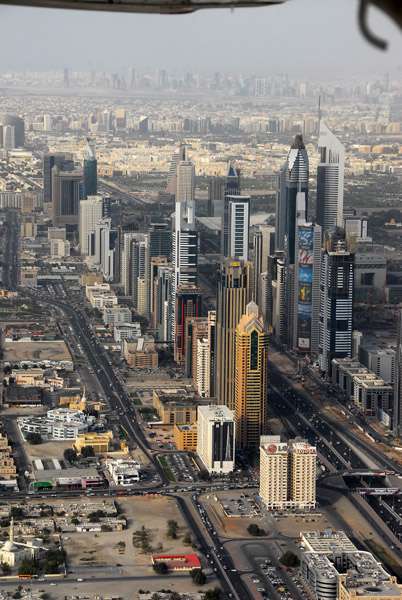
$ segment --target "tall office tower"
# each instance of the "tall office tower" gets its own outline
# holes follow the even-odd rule
[[[278,342],[282,343],[286,343],[288,326],[287,319],[287,313],[286,309],[287,303],[287,294],[286,259],[284,251],[277,251],[273,259],[273,262],[275,269],[272,279],[272,326],[274,334]]]
[[[119,225],[117,229],[116,251],[115,262],[115,276],[114,278],[116,283],[123,283],[122,278],[122,262],[124,246],[124,237],[126,233],[134,233],[138,231],[138,225],[135,223],[131,223],[124,225]]]
[[[201,316],[201,289],[192,283],[184,283],[177,286],[176,290],[175,305],[175,316],[176,322],[175,333],[174,356],[176,363],[180,364],[184,363],[186,342],[186,318]]]
[[[221,233],[221,253],[222,257],[229,257],[229,239],[230,235],[229,206],[229,197],[237,196],[241,194],[240,183],[240,170],[236,170],[233,164],[230,163],[227,171],[225,186],[222,210]]]
[[[179,162],[177,166],[176,175],[175,213],[173,239],[172,242],[172,260],[175,274],[172,291],[173,297],[173,306],[176,306],[176,291],[178,287],[183,284],[190,284],[197,285],[198,233],[195,228],[194,184],[195,174],[195,168],[191,161],[185,160]],[[175,326],[176,320],[176,313],[174,313],[172,323],[172,334],[175,339],[176,336]]]
[[[287,442],[282,442],[280,436],[276,435],[261,436],[260,447],[260,496],[267,509],[306,509],[315,507],[316,497],[316,448],[310,445],[306,439],[296,438]]]
[[[208,321],[207,317],[200,317],[187,317],[185,324],[185,365],[184,367],[185,377],[192,378],[196,384],[197,374],[197,341],[207,336],[208,328]]]
[[[96,227],[96,234],[99,228],[100,240],[100,268],[105,280],[112,281],[114,280],[115,268],[115,258],[116,252],[115,248],[117,236],[117,231],[111,229],[111,218],[104,218]],[[102,226],[102,221],[107,226]]]
[[[136,80],[135,73],[135,69],[133,68],[129,68],[128,71],[128,87],[133,87],[135,84],[135,78]]]
[[[169,258],[171,254],[172,238],[170,227],[168,223],[152,222],[149,227],[148,232],[150,239],[150,247],[151,257],[165,257]]]
[[[202,338],[197,340],[197,350],[196,354],[197,360],[197,368],[196,372],[194,376],[194,380],[195,386],[198,392],[201,397],[208,397],[209,383],[208,371],[209,353],[209,344],[207,338]]]
[[[165,191],[175,196],[177,189],[177,167],[180,162],[187,160],[187,149],[186,145],[181,141],[177,146],[177,147],[173,154],[168,174],[167,181],[166,189]]]
[[[316,357],[318,353],[319,330],[318,323],[319,319],[321,244],[322,231],[320,225],[315,225],[306,221],[306,197],[304,192],[299,192],[296,197],[297,213],[297,220],[295,228],[295,262],[288,271],[288,284],[287,319],[290,326],[288,333],[290,346],[294,351],[303,352]]]
[[[395,363],[396,368],[395,371],[394,400],[393,406],[392,427],[394,434],[398,436],[402,435],[402,310],[399,309],[397,327],[397,343]]]
[[[64,86],[67,87],[69,87],[69,70],[68,68],[64,68],[63,77]]]
[[[253,243],[254,249],[254,299],[262,311],[261,303],[262,301],[262,289],[260,283],[260,275],[268,271],[268,257],[274,254],[275,250],[275,227],[263,224],[255,227]]]
[[[265,434],[267,422],[268,372],[268,334],[256,303],[252,301],[246,306],[246,310],[237,326],[235,340],[236,347],[235,352],[235,407],[236,439],[238,448],[243,450],[259,447],[260,437]]]
[[[2,147],[7,149],[20,148],[24,148],[25,138],[25,128],[24,119],[18,116],[1,113],[0,116],[0,140],[2,140]]]
[[[249,254],[249,241],[250,219],[250,196],[239,195],[231,196],[227,195],[226,199],[228,203],[229,228],[228,249],[228,257],[235,258],[247,261]]]
[[[285,251],[286,222],[287,198],[286,178],[287,170],[287,163],[284,163],[277,174],[276,202],[275,207],[275,251]]]
[[[233,413],[227,407],[223,406],[211,405],[207,406],[199,405],[197,413],[197,453],[205,468],[211,473],[229,473],[233,471],[235,462],[235,441],[234,418]]]
[[[253,268],[250,262],[227,259],[222,260],[221,269],[218,276],[218,282],[216,326],[215,363],[215,394],[218,404],[222,404],[234,411],[235,405],[235,334],[237,326],[248,304],[252,300],[253,284]]]
[[[43,183],[44,205],[50,205],[52,201],[52,170],[54,166],[57,166],[60,171],[66,171],[70,172],[74,170],[74,166],[73,155],[69,153],[54,153],[52,154],[48,153],[44,155],[43,162]]]
[[[117,109],[116,108],[115,117],[115,124],[116,130],[120,131],[124,131],[126,130],[127,122],[127,114],[126,109],[121,108]]]
[[[120,283],[121,283],[124,289],[125,296],[132,295],[132,272],[130,267],[131,251],[131,241],[143,241],[144,234],[137,233],[131,232],[124,232],[122,236],[120,249],[121,249],[120,265],[121,277]],[[119,244],[119,237],[118,242]]]
[[[95,230],[95,226],[99,223],[103,216],[103,199],[101,196],[93,195],[79,203],[79,242],[81,254],[86,255],[91,254],[89,246],[89,236]]]
[[[224,177],[216,176],[210,176],[208,184],[208,197],[207,212],[207,216],[216,216],[221,217],[222,213],[223,203],[226,181]]]
[[[166,256],[156,256],[152,257],[152,253],[150,249],[150,313],[151,317],[150,326],[151,327],[156,330],[157,328],[157,316],[158,282],[158,274],[160,267],[164,267],[168,266],[168,261]]]
[[[331,376],[332,358],[338,358],[352,357],[352,331],[354,276],[354,255],[348,251],[344,228],[337,227],[324,233],[321,263],[320,286],[319,333],[319,366],[321,371]]]
[[[157,302],[156,306],[158,338],[161,341],[168,341],[172,339],[172,314],[173,310],[172,301],[172,290],[174,271],[172,266],[158,266],[158,273],[157,296]]]
[[[150,264],[149,241],[149,236],[145,234],[136,234],[136,236],[130,240],[129,248],[130,256],[129,261],[130,283],[130,291],[132,298],[134,308],[140,315],[149,319],[150,313],[150,279],[151,273]]]
[[[316,210],[316,223],[322,227],[323,233],[336,226],[342,226],[343,214],[344,170],[344,157],[345,151],[344,147],[341,143],[321,120],[319,127],[319,135],[318,144],[320,152],[320,161],[317,167],[317,187]]]
[[[101,132],[108,132],[112,131],[113,127],[112,118],[112,113],[106,109],[105,110],[98,114],[98,131]]]
[[[214,397],[215,393],[215,352],[216,324],[216,310],[212,311],[208,311],[208,332],[207,336],[209,349],[208,365],[207,366],[208,370],[207,389],[207,397]]]
[[[61,171],[55,165],[52,170],[52,221],[54,226],[63,225],[67,225],[77,227],[78,225],[79,205],[83,198],[83,173],[76,171],[69,172]]]
[[[89,196],[93,196],[97,195],[97,161],[95,151],[95,142],[88,138],[87,143],[86,152],[84,160],[84,166],[83,170],[84,174],[84,201]]]
[[[295,140],[288,154],[286,165],[286,228],[285,232],[286,238],[285,242],[287,249],[288,264],[291,265],[295,263],[295,238],[297,210],[296,207],[296,199],[298,192],[305,193],[305,202],[306,206],[305,211],[307,220],[308,208],[308,193],[309,163],[306,149],[301,135],[296,135]]]

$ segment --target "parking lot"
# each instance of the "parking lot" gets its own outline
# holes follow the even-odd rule
[[[167,454],[166,457],[167,462],[177,482],[183,481],[190,482],[197,481],[198,478],[195,467],[193,466],[187,456],[183,454],[175,454]]]
[[[229,498],[221,499],[218,497],[220,504],[225,515],[230,518],[249,518],[261,516],[260,508],[258,504],[252,496],[242,495],[244,497],[236,498]]]

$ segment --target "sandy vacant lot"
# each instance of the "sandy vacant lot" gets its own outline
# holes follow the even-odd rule
[[[28,341],[6,342],[4,352],[4,360],[12,362],[13,361],[30,360],[34,361],[47,360],[67,360],[72,359],[66,344],[63,340],[53,341],[34,342]]]
[[[64,543],[69,559],[69,566],[100,565],[112,565],[121,564],[127,574],[133,574],[143,570],[150,573],[149,567],[151,559],[149,554],[143,554],[141,550],[134,547],[132,543],[133,532],[144,526],[149,529],[151,545],[155,551],[166,554],[183,553],[189,553],[194,551],[187,545],[183,544],[183,537],[187,532],[183,520],[174,500],[170,498],[152,496],[148,497],[136,497],[118,498],[117,503],[128,520],[128,529],[120,532],[80,533],[73,533],[69,534],[70,539]],[[168,539],[166,535],[168,519],[175,519],[179,526],[178,539],[174,540]]]
[[[72,448],[72,440],[68,441],[44,441],[38,445],[32,445],[28,443],[24,443],[24,448],[28,458],[31,461],[37,459],[49,460],[50,459],[56,459],[58,460],[63,459],[64,450],[68,448]]]

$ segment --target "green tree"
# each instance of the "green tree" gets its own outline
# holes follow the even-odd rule
[[[206,581],[206,577],[201,568],[195,568],[190,571],[190,575],[194,584],[199,585],[204,585]]]
[[[18,574],[21,575],[36,575],[38,570],[37,567],[36,561],[32,559],[28,558],[24,558],[20,564],[19,568],[18,569]]]
[[[286,551],[279,559],[279,560],[284,566],[291,567],[295,567],[299,566],[300,562],[298,556],[292,552],[290,551]]]
[[[16,506],[12,506],[10,512],[10,517],[14,519],[15,520],[21,520],[24,516],[24,510],[22,507]]]
[[[181,598],[180,594],[178,592],[174,591],[172,591],[169,595],[169,600],[180,600]]]
[[[153,565],[153,569],[155,572],[156,573],[162,575],[166,575],[168,572],[168,567],[166,563],[164,562],[158,562],[154,564]]]
[[[39,433],[33,432],[28,432],[26,436],[26,441],[32,445],[37,445],[41,444],[43,440],[41,435]]]
[[[1,568],[3,575],[7,575],[11,573],[11,568],[9,564],[7,563],[1,563]]]
[[[64,451],[63,455],[64,459],[70,462],[75,462],[77,459],[77,453],[74,449],[70,448],[68,448]]]
[[[207,469],[202,469],[198,472],[198,476],[201,481],[207,481],[211,478]]]
[[[247,529],[248,533],[253,536],[258,537],[264,536],[265,534],[265,530],[261,528],[256,524],[250,524]]]
[[[96,455],[92,446],[86,446],[88,447],[83,447],[81,450],[81,456],[84,458],[92,457]]]
[[[173,520],[174,519],[169,519],[167,522],[167,537],[172,539],[176,539],[177,538],[178,526],[177,521]]]
[[[221,594],[221,590],[219,587],[215,587],[210,589],[206,591],[203,597],[203,600],[220,600]]]
[[[187,532],[183,538],[183,543],[187,545],[191,545],[192,541],[191,535],[188,533]]]

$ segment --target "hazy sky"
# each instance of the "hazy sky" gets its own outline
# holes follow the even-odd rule
[[[389,71],[392,76],[399,65],[399,78],[402,74],[402,32],[376,9],[370,10],[370,23],[373,30],[390,41],[389,51],[384,52],[374,49],[362,38],[357,25],[357,0],[290,0],[283,5],[249,9],[198,11],[190,15],[172,16],[54,10],[49,9],[1,6],[0,70],[17,69],[60,69],[64,67],[87,70],[95,68],[116,69],[131,66],[139,70],[146,68],[162,68],[200,71],[209,73],[215,70],[272,75],[284,70],[292,74],[321,75],[325,71],[332,75],[344,73],[367,75]]]

